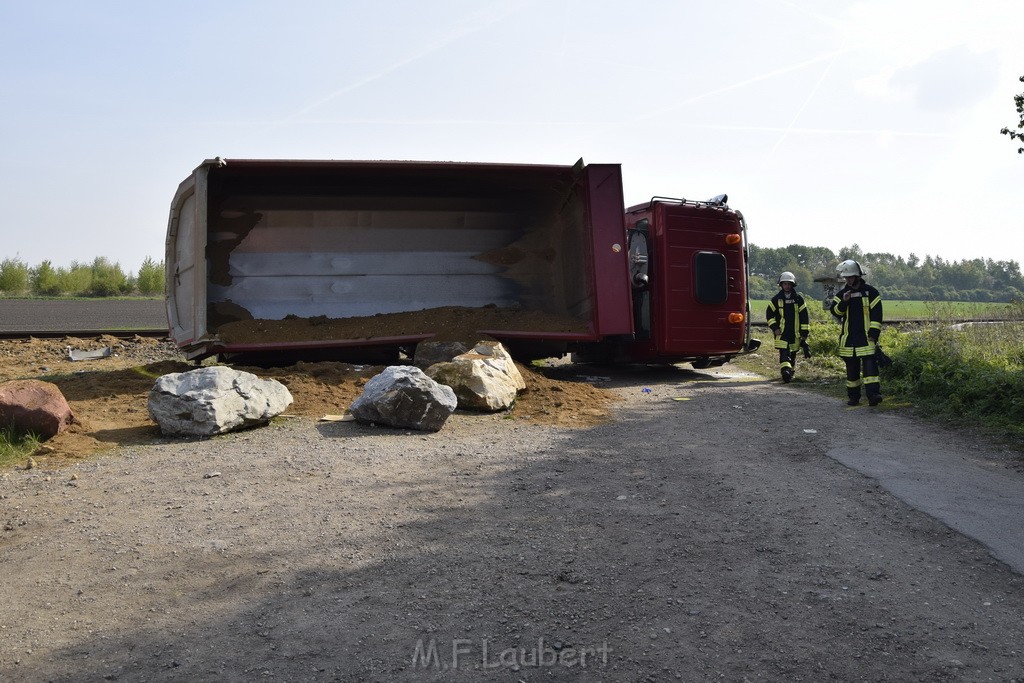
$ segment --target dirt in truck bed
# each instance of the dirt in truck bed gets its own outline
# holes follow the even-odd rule
[[[502,330],[584,334],[588,332],[586,322],[569,316],[552,314],[539,311],[488,306],[477,308],[450,306],[407,312],[381,314],[370,316],[343,318],[289,316],[281,320],[252,319],[227,322],[216,327],[217,337],[225,343],[240,343],[329,340],[334,339],[356,339],[434,334],[433,339],[440,341],[462,341],[472,344],[484,337],[478,330]]]

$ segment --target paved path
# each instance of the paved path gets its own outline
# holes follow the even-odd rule
[[[878,433],[862,434],[852,431],[843,436],[842,443],[829,448],[826,455],[878,481],[882,486],[907,503],[988,547],[993,555],[1024,575],[1024,474],[1007,468],[1003,463],[992,459],[990,451],[981,447],[972,449],[961,441],[959,450],[946,434],[917,436],[912,444],[898,441],[898,426],[887,435],[893,440],[880,439]],[[901,425],[904,418],[883,418],[884,422]]]

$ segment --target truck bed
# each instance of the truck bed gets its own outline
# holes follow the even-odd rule
[[[497,338],[593,339],[614,329],[627,334],[629,317],[605,312],[615,309],[600,302],[629,296],[624,276],[612,287],[598,282],[625,272],[625,255],[614,249],[623,237],[619,167],[497,165],[441,162],[370,162],[215,160],[204,163],[181,185],[172,206],[167,245],[169,324],[176,341],[196,356],[256,345],[262,348],[372,346],[399,339],[437,338],[445,333],[443,316],[420,315],[403,328],[400,315],[456,307],[486,311],[528,312],[535,315],[508,316],[480,324]],[[390,315],[394,324],[382,335],[369,321]],[[323,323],[345,320],[355,324],[334,326],[340,333]],[[619,219],[609,220],[608,204]]]

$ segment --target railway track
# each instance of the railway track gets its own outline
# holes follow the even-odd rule
[[[86,338],[104,336],[111,336],[119,338],[132,338],[137,336],[151,338],[164,338],[168,336],[168,329],[138,328],[140,329],[72,330],[42,330],[18,331],[0,330],[0,340],[11,340],[35,338],[40,339],[49,339],[69,337]]]

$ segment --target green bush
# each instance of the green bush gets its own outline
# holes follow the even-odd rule
[[[152,258],[147,257],[140,268],[136,280],[136,285],[140,294],[147,296],[159,295],[164,293],[165,283],[165,271],[163,262],[158,263],[154,262]]]
[[[991,427],[1014,436],[1024,436],[1024,323],[1006,323],[997,325],[977,325],[962,327],[938,324],[913,332],[904,333],[897,346],[887,349],[894,362],[882,375],[884,387],[888,386],[887,392],[911,402],[927,413],[939,416],[956,423]]]
[[[111,263],[106,257],[96,257],[91,267],[91,284],[88,290],[88,295],[101,297],[114,296],[128,293],[133,289],[129,278],[122,270],[118,263]]]
[[[92,271],[91,266],[75,261],[73,261],[69,269],[58,269],[61,281],[62,292],[74,296],[85,296],[91,290],[92,284]]]
[[[63,293],[60,270],[53,267],[50,261],[46,260],[31,271],[31,290],[33,294],[40,296],[57,296]]]
[[[29,291],[30,281],[30,271],[28,266],[21,260],[17,258],[7,258],[0,262],[0,291],[9,296],[15,296],[23,294]]]

